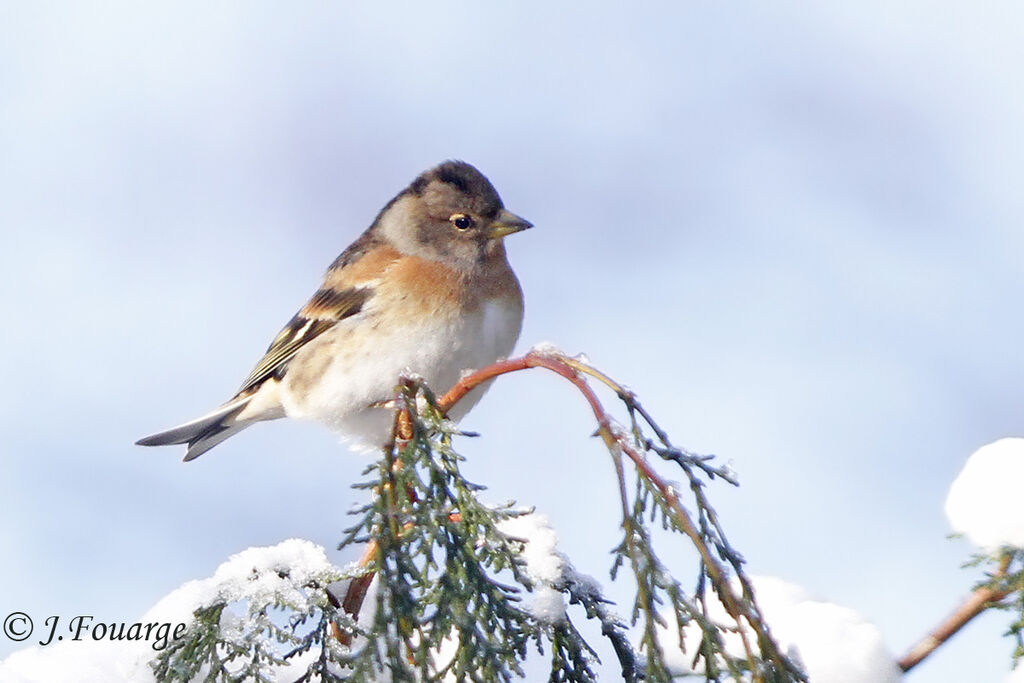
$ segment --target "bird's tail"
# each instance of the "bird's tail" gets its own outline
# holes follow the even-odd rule
[[[191,461],[239,431],[252,424],[253,420],[240,420],[236,419],[252,399],[252,395],[237,398],[221,406],[209,414],[170,429],[138,440],[135,444],[145,446],[156,446],[180,444],[188,444],[184,461]]]

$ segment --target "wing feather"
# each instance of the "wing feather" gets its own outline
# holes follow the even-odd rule
[[[266,353],[246,379],[238,393],[243,394],[257,388],[264,382],[273,377],[280,377],[289,362],[302,347],[341,321],[358,313],[371,295],[372,290],[366,286],[341,290],[327,288],[319,290],[305,307],[297,313],[281,331],[269,346]]]

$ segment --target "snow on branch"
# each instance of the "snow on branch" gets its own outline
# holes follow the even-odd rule
[[[977,583],[968,597],[947,617],[923,638],[913,645],[899,661],[903,671],[909,671],[939,648],[975,617],[992,607],[1012,612],[1013,618],[1006,634],[1014,639],[1013,661],[1020,671],[1019,661],[1024,657],[1024,507],[1021,495],[1021,485],[1024,480],[1024,438],[1003,438],[980,448],[971,455],[950,488],[946,502],[946,513],[955,534],[964,536],[980,549],[966,566],[984,568],[984,578]]]
[[[470,373],[440,398],[415,378],[404,378],[396,389],[393,437],[354,488],[366,496],[340,546],[364,545],[364,560],[348,568],[332,567],[321,549],[305,541],[288,541],[276,547],[244,551],[224,564],[211,579],[188,583],[154,608],[186,624],[185,633],[154,656],[115,657],[100,680],[241,682],[254,681],[509,681],[522,678],[527,655],[547,657],[551,682],[595,682],[599,650],[611,650],[626,682],[672,680],[681,652],[706,679],[782,683],[807,680],[795,657],[780,648],[768,626],[740,553],[731,545],[709,497],[710,483],[736,484],[735,475],[710,457],[692,453],[674,444],[632,392],[581,360],[547,348]],[[621,540],[613,550],[612,580],[628,581],[636,591],[626,619],[616,615],[595,580],[578,572],[557,547],[557,538],[544,519],[510,502],[495,506],[479,500],[483,487],[464,478],[455,442],[463,435],[444,415],[473,388],[498,375],[533,368],[554,372],[570,382],[588,403],[615,469],[610,498],[622,507]],[[665,565],[657,549],[667,539],[683,540],[697,552],[695,566],[685,572]],[[614,421],[590,383],[611,391],[621,403],[625,424]],[[595,620],[605,641],[587,643],[573,621]],[[693,591],[680,581],[690,573]],[[671,534],[654,534],[655,523]],[[663,470],[682,480],[674,484]]]
[[[1024,438],[1004,438],[979,448],[969,458],[950,488],[946,502],[946,513],[954,532],[966,536],[970,541],[984,550],[997,550],[1002,547],[1024,548],[1024,505],[1022,501],[1022,485],[1024,481]]]
[[[291,539],[272,547],[247,549],[224,562],[211,578],[189,581],[162,599],[139,620],[140,624],[173,624],[184,632],[166,644],[131,639],[70,641],[18,651],[0,663],[0,680],[21,683],[162,683],[172,681],[295,681],[310,672],[318,672],[343,653],[343,649],[329,634],[330,620],[346,618],[330,606],[325,588],[359,568],[341,569],[330,564],[323,549],[305,540]]]
[[[852,609],[814,598],[802,588],[777,578],[753,576],[751,580],[755,595],[780,645],[795,661],[799,661],[812,682],[875,683],[896,683],[902,674],[895,659],[886,647],[881,632]],[[659,634],[665,646],[672,672],[678,675],[705,673],[704,668],[683,650],[673,646],[675,639],[674,625],[663,627]],[[683,629],[686,650],[693,652],[703,636],[691,623]],[[743,653],[743,646],[740,634],[726,630],[725,648],[738,656]],[[708,617],[714,623],[727,624],[728,616],[720,601],[715,600],[710,606]]]

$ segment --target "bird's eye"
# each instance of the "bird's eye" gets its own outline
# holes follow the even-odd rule
[[[456,228],[460,230],[466,230],[473,226],[473,220],[470,216],[463,214],[453,214],[449,219]]]

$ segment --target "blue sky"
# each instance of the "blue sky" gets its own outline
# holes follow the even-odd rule
[[[1024,15],[1014,3],[858,3],[854,6],[590,5],[585,13],[541,3],[332,6],[184,3],[162,6],[127,3],[34,3],[0,9],[0,305],[9,326],[0,344],[8,361],[0,412],[6,452],[0,463],[0,548],[0,611],[134,618],[184,580],[206,576],[232,552],[298,535],[332,548],[356,494],[348,489],[365,462],[316,425],[276,422],[247,431],[187,466],[175,450],[139,450],[133,440],[206,411],[231,393],[279,328],[314,290],[324,267],[416,173],[448,157],[470,160],[492,179],[509,207],[538,226],[508,243],[528,301],[520,351],[544,340],[579,353],[636,390],[678,443],[731,460],[743,486],[716,492],[726,528],[756,574],[776,575],[860,612],[879,626],[897,655],[943,617],[976,578],[959,566],[971,547],[950,539],[941,506],[966,455],[984,443],[1022,432],[1022,321],[1024,121]],[[464,424],[485,436],[465,445],[471,477],[548,514],[579,569],[604,578],[617,533],[615,483],[582,404],[552,378],[532,374],[501,380]],[[910,677],[922,681],[997,680],[1010,664],[1003,615],[986,616]]]

